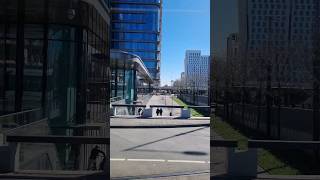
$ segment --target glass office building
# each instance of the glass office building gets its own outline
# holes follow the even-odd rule
[[[73,131],[71,127],[93,123],[106,123],[109,112],[109,101],[110,47],[109,33],[110,25],[110,0],[0,0],[0,115],[35,109],[41,109],[42,116],[48,119],[50,133],[56,135],[89,135],[85,132]],[[71,151],[72,147],[62,147],[58,153],[60,157],[68,157],[68,159],[77,159],[75,151]],[[71,163],[66,160],[62,160],[61,166]],[[80,167],[68,167],[72,168],[82,168]]]
[[[112,40],[111,47],[114,49],[119,49],[131,53],[138,55],[142,59],[144,63],[154,80],[154,85],[157,86],[160,84],[160,46],[161,32],[162,0],[111,0],[112,12]]]
[[[131,53],[126,52],[119,50],[115,50],[111,49],[111,61],[110,65],[111,69],[111,101],[119,103],[120,102],[127,104],[132,104],[137,98],[137,87],[140,83],[151,84],[153,83],[153,79],[151,75],[146,67],[140,57]]]

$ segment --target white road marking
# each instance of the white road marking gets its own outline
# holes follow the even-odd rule
[[[129,161],[144,162],[165,162],[165,160],[159,159],[126,159]]]
[[[185,160],[173,160],[157,159],[133,159],[117,158],[111,158],[110,161],[123,161],[140,162],[160,162],[177,163],[188,163],[205,164],[210,164],[210,161],[201,161]]]
[[[168,160],[168,162],[173,163],[197,163],[204,164],[207,162],[205,161],[196,161],[182,160]]]

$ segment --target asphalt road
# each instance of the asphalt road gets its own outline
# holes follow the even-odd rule
[[[210,178],[210,132],[209,127],[188,127],[186,128],[158,128],[160,129],[151,128],[143,129],[139,128],[119,129],[111,128],[111,147],[110,151],[111,175],[111,179],[187,179],[206,180]],[[190,120],[173,120],[168,117],[171,110],[164,108],[163,116],[169,119],[151,119],[145,120],[125,119],[114,119],[111,124],[143,125],[154,124],[162,124],[187,123],[198,123]],[[168,96],[152,96],[147,105],[178,105]],[[173,109],[173,116],[180,116],[180,109]]]
[[[210,165],[210,133],[208,127],[198,127],[194,128],[154,129],[111,129],[111,175],[112,179],[201,179],[209,179]]]

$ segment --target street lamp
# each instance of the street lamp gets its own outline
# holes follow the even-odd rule
[[[267,16],[268,20],[268,34],[269,38],[268,41],[268,53],[270,57],[267,58],[267,77],[266,102],[267,108],[266,106],[267,116],[267,135],[270,136],[271,134],[271,114],[272,98],[271,77],[272,65],[271,58],[272,60],[273,56],[271,56],[271,51],[272,29],[272,22],[273,20],[277,20],[279,18],[275,18],[272,16]]]
[[[173,108],[173,103],[174,99],[173,100],[173,96],[171,93],[171,98],[172,106]],[[170,116],[174,115],[173,114],[173,109],[172,107],[171,109]],[[173,89],[173,80],[171,80],[171,89]]]

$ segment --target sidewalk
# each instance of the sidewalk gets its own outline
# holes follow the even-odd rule
[[[168,128],[189,127],[197,127],[210,126],[210,120],[185,120],[165,119],[144,119],[124,118],[111,118],[110,124],[111,128],[122,128],[120,127],[127,128],[142,128],[142,127],[146,128],[150,127],[151,128]]]
[[[147,107],[150,107],[150,105],[163,105],[174,106],[178,106],[180,105],[173,100],[172,100],[171,96],[162,95],[160,96],[154,95],[149,101],[147,104]],[[180,116],[181,112],[181,110],[179,109],[161,108],[163,109],[163,116],[170,116],[170,112],[172,111],[172,115],[177,117]],[[154,116],[156,116],[156,108],[154,108],[153,111]]]

